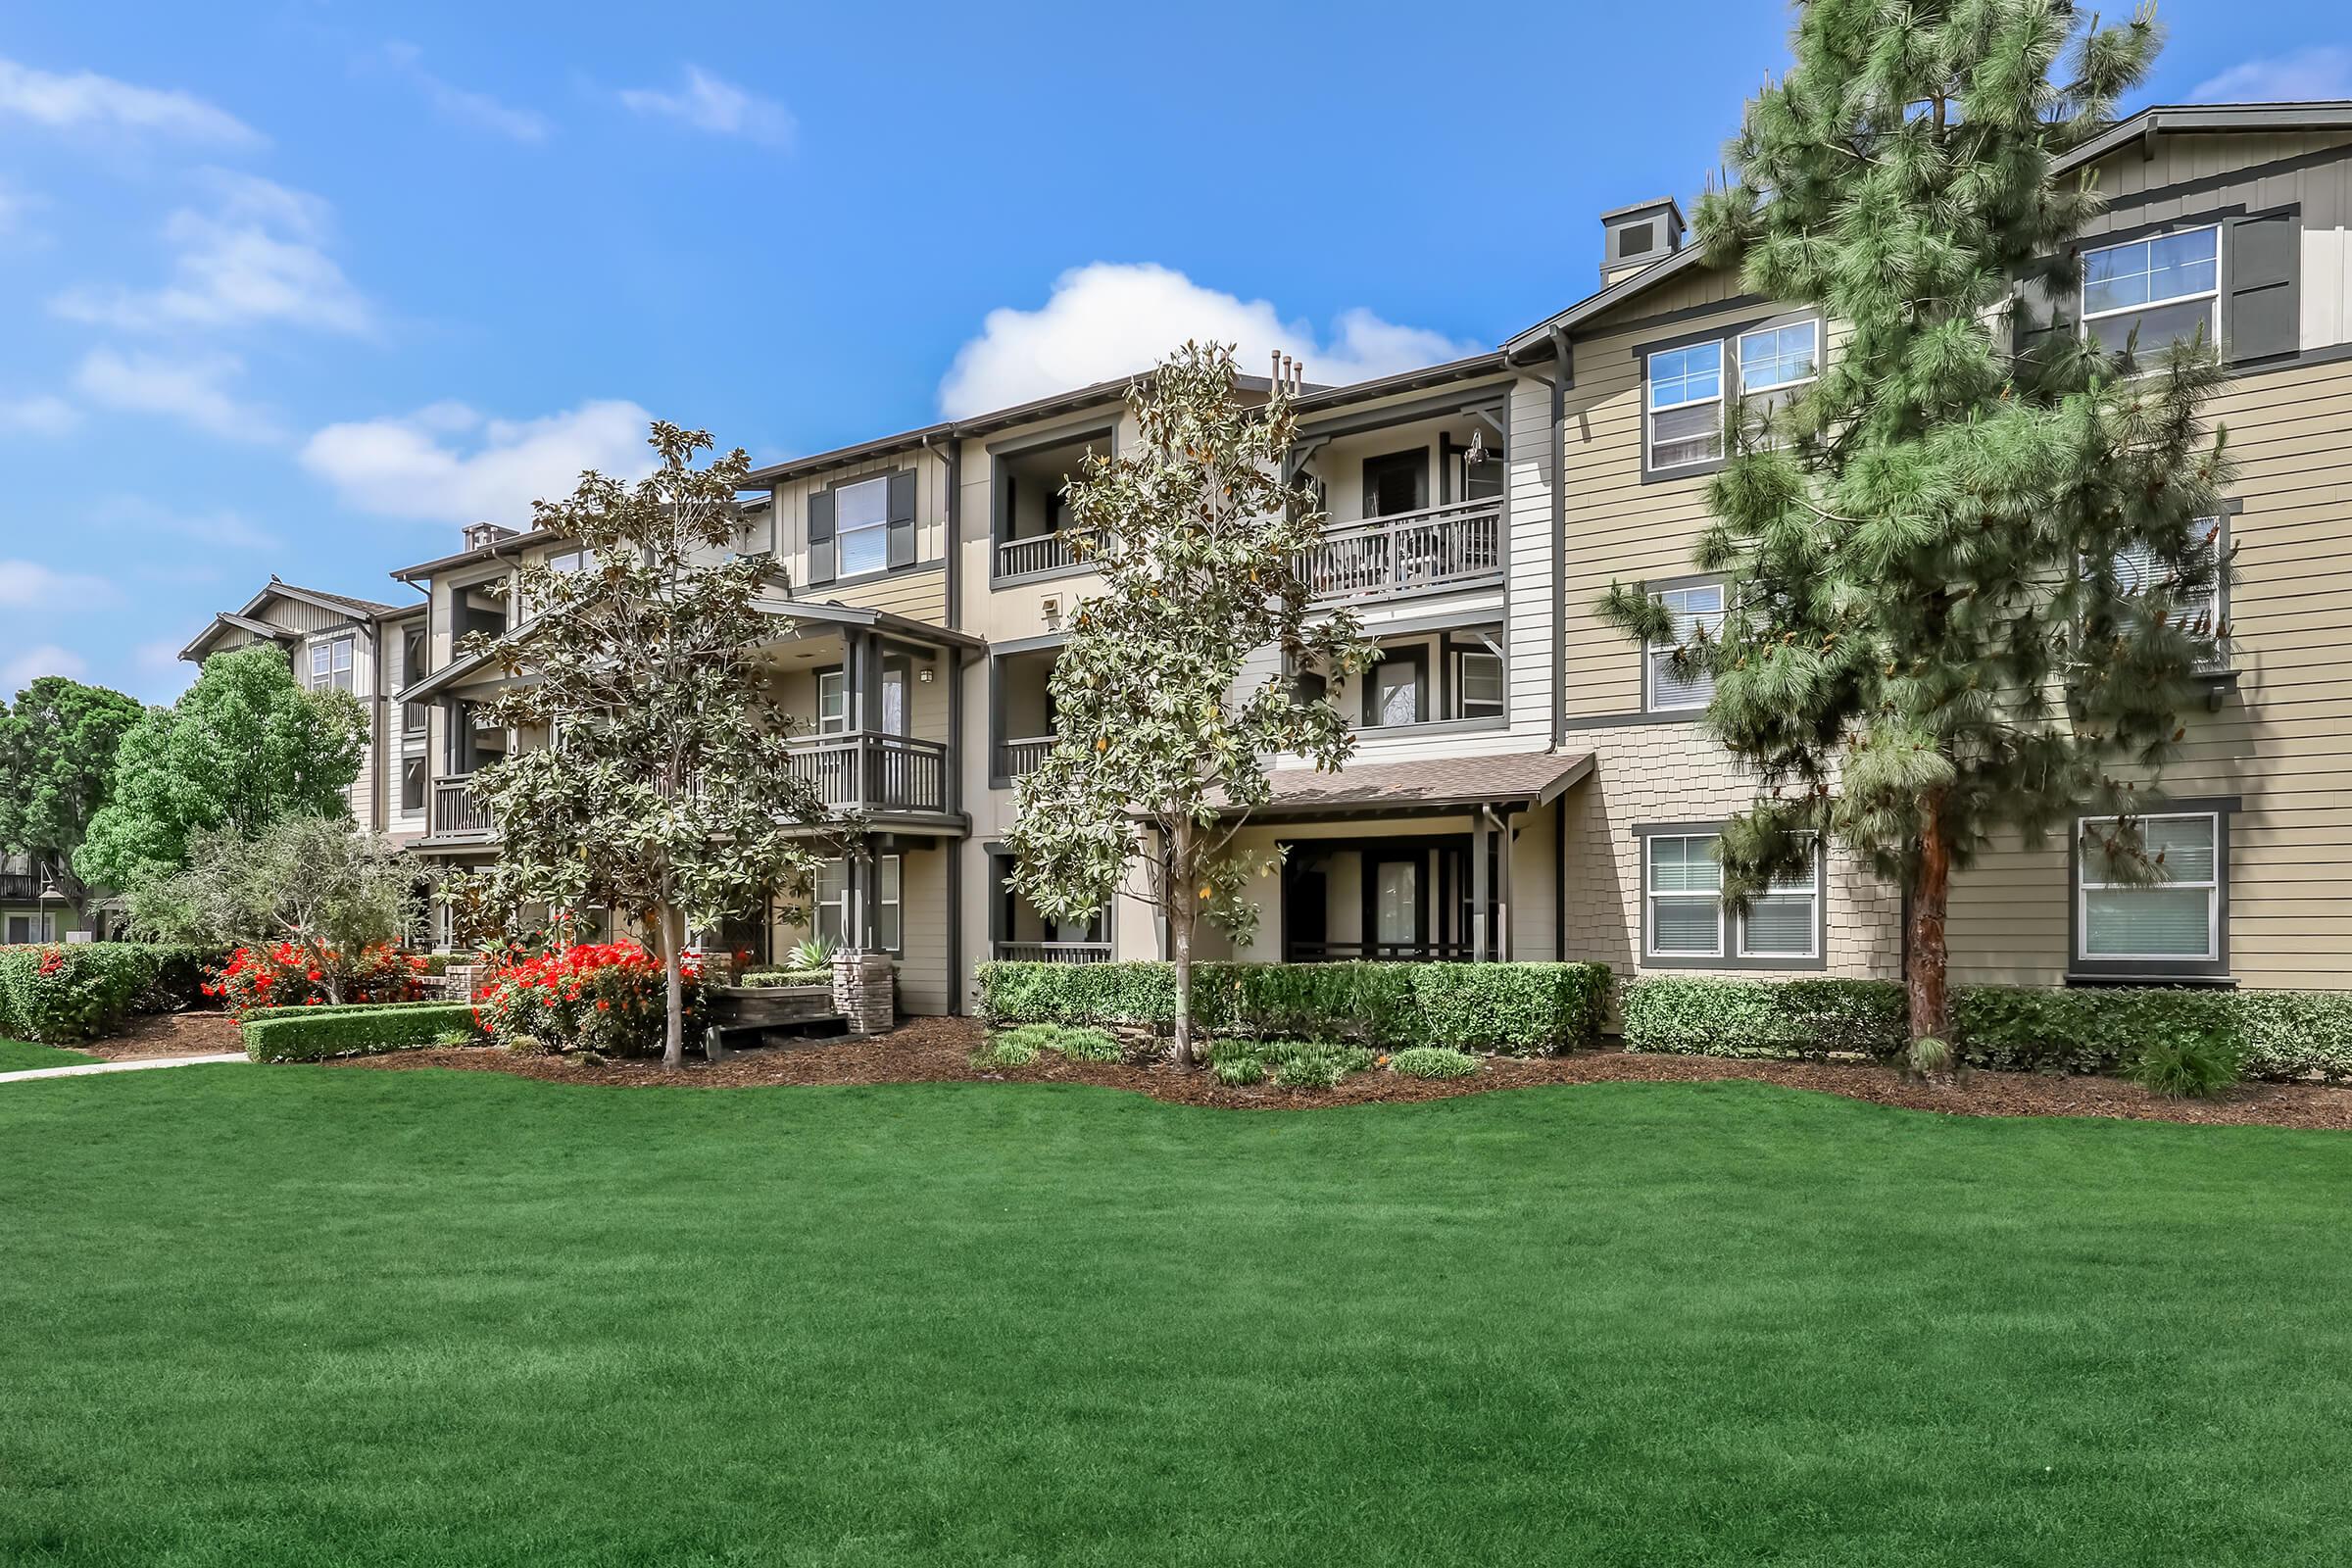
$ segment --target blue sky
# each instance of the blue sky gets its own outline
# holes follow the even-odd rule
[[[1292,349],[1317,380],[1379,372],[1487,347],[1593,286],[1602,209],[1699,186],[1746,93],[1784,57],[1785,11],[1763,0],[1649,6],[1029,6],[1010,9],[560,4],[187,6],[79,0],[0,19],[0,690],[55,670],[165,701],[191,675],[171,657],[218,609],[237,607],[269,577],[393,599],[387,568],[445,553],[473,516],[514,523],[586,466],[634,465],[649,414],[696,424],[771,461],[1126,371],[1193,332]],[[2352,21],[2324,0],[2166,0],[2173,44],[2143,100],[2352,95]]]

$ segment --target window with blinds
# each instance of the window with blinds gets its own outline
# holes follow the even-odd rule
[[[1714,957],[1723,955],[1723,916],[1716,834],[1677,836],[1653,835],[1644,840],[1646,861],[1646,953],[1653,957]]]
[[[1673,621],[1673,640],[1650,645],[1646,653],[1645,709],[1650,711],[1682,711],[1704,709],[1712,697],[1712,676],[1702,671],[1677,672],[1673,657],[1678,647],[1689,645],[1694,633],[1702,629],[1711,637],[1719,630],[1724,616],[1724,587],[1718,582],[1659,590],[1652,596],[1666,609]]]
[[[2202,670],[2225,668],[2229,660],[2225,635],[2227,610],[2221,572],[2227,527],[2221,517],[2198,518],[2193,526],[2201,539],[2193,558],[2198,573],[2206,581],[2195,591],[2179,591],[2177,574],[2142,545],[2120,553],[2114,564],[2119,592],[2135,599],[2160,598],[2171,620],[2199,636],[2212,638],[2216,645],[2212,656],[2198,664]]]
[[[2211,961],[2219,958],[2221,879],[2220,815],[2212,812],[2149,815],[2130,825],[2118,818],[2086,819],[2080,825],[2078,956],[2089,960]],[[2157,880],[2147,884],[2126,877],[2117,862],[2131,853],[2117,844],[2127,840],[2133,824],[2145,856],[2157,870]]]

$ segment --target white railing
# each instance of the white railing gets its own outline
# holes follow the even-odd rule
[[[1359,600],[1501,582],[1505,569],[1501,498],[1489,498],[1331,527],[1300,563],[1313,596],[1320,601]]]
[[[1037,574],[1064,569],[1076,564],[1077,559],[1068,534],[1056,531],[1045,534],[997,542],[996,577],[1003,578]]]
[[[996,942],[992,944],[992,956],[1000,961],[1058,963],[1083,965],[1105,963],[1111,961],[1111,945],[1106,942]]]
[[[1054,736],[1009,739],[999,746],[997,761],[997,777],[1017,778],[1033,771],[1042,764],[1054,744]]]
[[[856,732],[794,739],[790,744],[792,774],[811,786],[823,804],[836,808],[943,812],[947,809],[948,751],[943,744],[888,734]]]

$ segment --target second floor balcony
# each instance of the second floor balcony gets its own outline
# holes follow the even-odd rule
[[[1503,500],[1492,497],[1327,527],[1320,543],[1307,553],[1300,565],[1317,603],[1356,602],[1501,584],[1505,571]]]
[[[940,743],[888,733],[847,732],[797,737],[790,744],[794,776],[812,787],[822,804],[841,812],[947,813],[950,808],[950,750]]]

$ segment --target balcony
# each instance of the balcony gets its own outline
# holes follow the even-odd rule
[[[1091,965],[1110,962],[1112,957],[1111,944],[1107,942],[1069,942],[1052,941],[1030,942],[999,941],[991,944],[992,956],[999,961]]]
[[[433,785],[429,833],[435,838],[490,838],[496,833],[487,807],[473,796],[470,789],[471,778],[470,774],[436,778]]]
[[[1322,541],[1307,553],[1300,566],[1318,603],[1357,602],[1501,584],[1505,573],[1502,498],[1491,497],[1327,528]]]
[[[995,577],[999,579],[1039,575],[1066,570],[1079,564],[1068,533],[1055,531],[1022,538],[1001,539],[996,544]]]
[[[1014,779],[1034,771],[1041,765],[1054,744],[1054,736],[1010,739],[1000,744],[997,750],[995,776],[1004,779]]]
[[[891,734],[853,732],[798,738],[790,743],[792,775],[812,787],[823,804],[840,811],[948,812],[949,752],[945,745]]]

